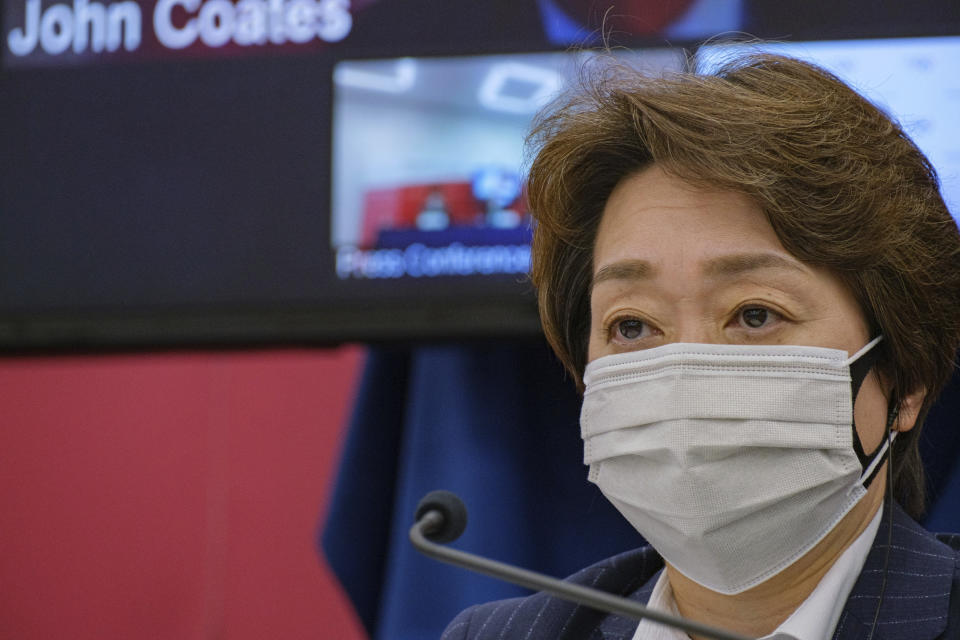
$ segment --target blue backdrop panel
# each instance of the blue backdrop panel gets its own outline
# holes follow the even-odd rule
[[[371,350],[345,447],[338,480],[321,545],[373,639],[435,639],[455,613],[476,602],[524,594],[524,590],[422,557],[406,539],[417,502],[428,491],[442,487],[458,493],[469,507],[469,524],[457,547],[563,577],[592,562],[642,543],[638,535],[587,481],[578,424],[579,401],[572,384],[544,344],[539,343],[428,347],[411,350]]]
[[[372,638],[379,640],[435,640],[454,614],[471,604],[525,593],[521,589],[431,560],[415,552],[406,538],[418,500],[430,490],[444,487],[461,495],[468,506],[470,523],[456,547],[562,577],[597,560],[641,544],[642,540],[587,480],[578,425],[580,400],[563,369],[541,341],[528,342],[370,350],[349,431],[322,544],[326,558],[348,593]],[[960,477],[954,463],[960,442],[956,427],[960,390],[956,377],[943,400],[931,413],[921,447],[931,474],[931,495],[937,499],[931,510],[930,527],[937,531],[960,531]]]
[[[960,371],[957,370],[928,415],[920,436],[920,449],[927,475],[928,510],[924,525],[928,530],[936,532],[960,532],[960,465],[957,460],[960,456]]]

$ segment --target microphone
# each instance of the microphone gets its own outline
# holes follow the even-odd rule
[[[691,633],[717,640],[751,640],[744,636],[680,617],[649,609],[629,599],[577,584],[565,582],[555,578],[438,544],[455,541],[467,527],[467,513],[465,505],[456,494],[443,490],[429,492],[419,503],[415,513],[415,522],[409,531],[409,538],[416,549],[431,558],[538,591],[544,591],[566,600],[637,620],[646,619]]]

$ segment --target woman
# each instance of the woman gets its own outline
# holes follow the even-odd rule
[[[924,416],[951,373],[960,339],[960,234],[941,197],[933,168],[897,124],[830,74],[802,61],[751,53],[708,73],[649,78],[625,72],[598,74],[590,87],[541,117],[530,139],[540,148],[529,173],[529,199],[536,221],[533,271],[545,334],[584,394],[581,423],[590,478],[652,545],[596,564],[570,578],[751,637],[808,638],[960,638],[960,574],[954,538],[937,539],[913,522],[923,510],[923,474],[916,442]],[[541,595],[467,609],[448,628],[444,638],[683,638],[665,627],[618,618]]]

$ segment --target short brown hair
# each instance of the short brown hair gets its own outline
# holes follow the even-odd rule
[[[857,299],[873,334],[884,334],[879,370],[892,384],[893,402],[920,388],[928,391],[916,427],[896,439],[893,474],[896,499],[915,517],[923,512],[924,479],[917,443],[922,419],[951,374],[960,337],[960,236],[939,192],[935,170],[898,124],[831,74],[811,64],[778,55],[749,52],[709,72],[690,72],[651,77],[609,65],[538,117],[527,145],[537,151],[529,172],[528,200],[536,222],[533,244],[532,276],[538,295],[542,324],[547,338],[581,389],[590,327],[590,293],[595,235],[608,197],[618,182],[653,164],[690,183],[743,193],[759,204],[786,250],[807,264],[829,268],[843,280]]]

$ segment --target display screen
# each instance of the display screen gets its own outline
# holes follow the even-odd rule
[[[808,60],[832,72],[894,118],[925,154],[937,170],[941,183],[941,192],[954,218],[960,217],[960,84],[960,37],[933,37],[865,40],[820,41],[768,44],[763,46],[764,50]],[[700,52],[705,59],[720,59],[739,47],[708,47]]]
[[[308,343],[533,335],[539,331],[529,270],[530,213],[524,201],[524,138],[536,111],[576,79],[590,46],[606,42],[631,64],[655,71],[682,68],[699,43],[719,32],[744,31],[760,36],[822,41],[783,44],[787,51],[823,62],[898,117],[937,167],[954,214],[960,201],[957,118],[960,17],[955,3],[931,1],[911,5],[908,20],[896,8],[860,3],[681,0],[654,3],[562,0],[446,0],[15,0],[3,3],[0,81],[0,349],[81,349]]]
[[[576,80],[588,54],[544,53],[448,58],[412,58],[339,62],[334,70],[334,84],[331,240],[339,279],[468,278],[498,274],[521,277],[529,271],[531,222],[524,198],[524,140],[535,114]],[[648,69],[652,73],[683,68],[681,51],[652,49],[618,54],[621,62]]]
[[[529,265],[529,215],[523,199],[523,144],[534,114],[570,85],[586,62],[586,54],[547,53],[449,58],[407,58],[339,62],[334,70],[334,83],[331,239],[340,279],[382,279],[526,273]],[[752,47],[811,60],[835,73],[899,121],[937,169],[944,197],[955,216],[960,209],[960,76],[960,37],[943,37],[784,43]],[[621,62],[653,72],[682,69],[685,61],[678,50],[647,50],[618,54]],[[744,46],[704,46],[698,53],[704,60],[719,60]]]

